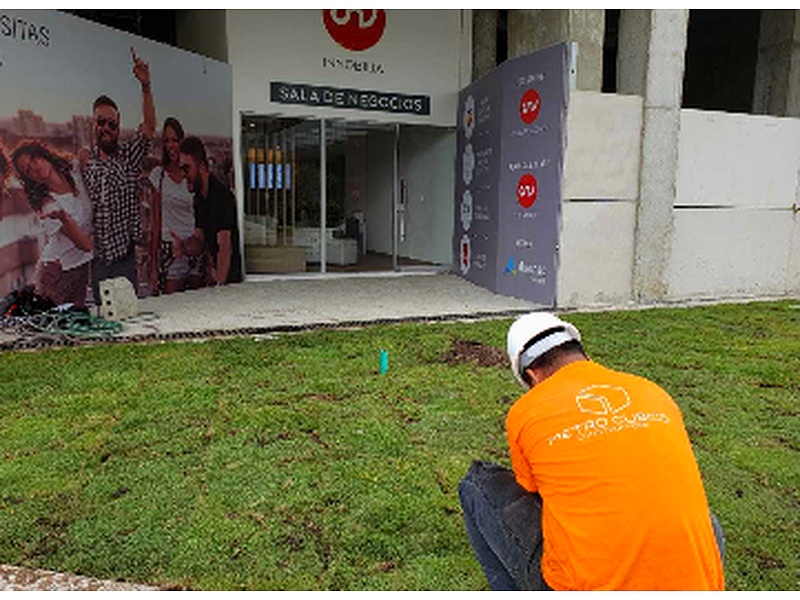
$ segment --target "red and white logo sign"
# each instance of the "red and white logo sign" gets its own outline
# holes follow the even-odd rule
[[[460,245],[461,250],[460,253],[460,266],[462,275],[466,275],[470,268],[471,264],[471,241],[468,235],[465,233],[462,237]]]
[[[536,90],[531,88],[524,93],[520,101],[519,108],[520,118],[525,124],[529,125],[535,121],[539,116],[541,105],[541,99],[539,94]]]
[[[531,173],[525,173],[520,179],[517,185],[517,199],[519,204],[526,209],[530,208],[535,202],[538,196],[538,184],[536,179]]]
[[[369,49],[378,43],[382,37],[386,26],[386,11],[375,9],[327,9],[322,11],[324,25],[329,34],[340,46],[353,51],[361,51]]]

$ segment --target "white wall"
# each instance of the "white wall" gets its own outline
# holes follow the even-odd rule
[[[641,145],[642,99],[637,96],[625,96],[573,90],[570,95],[567,117],[567,135],[563,181],[557,303],[559,307],[623,304],[630,301],[632,294],[632,273]]]
[[[682,110],[671,256],[668,271],[668,294],[670,299],[714,298],[779,295],[798,291],[800,222],[791,207],[797,203],[800,156],[800,120],[793,119],[691,110]]]
[[[227,16],[228,60],[233,68],[234,110],[267,114],[280,113],[290,116],[312,116],[330,118],[366,119],[387,123],[397,122],[454,126],[458,90],[461,84],[462,63],[459,53],[462,42],[462,18],[460,10],[386,10],[386,28],[382,38],[374,47],[358,52],[349,51],[336,44],[324,27],[321,10],[228,10]],[[278,81],[379,91],[429,95],[431,99],[431,115],[426,116],[272,103],[269,97],[269,81]],[[382,73],[323,67],[323,58],[350,59],[381,65]]]

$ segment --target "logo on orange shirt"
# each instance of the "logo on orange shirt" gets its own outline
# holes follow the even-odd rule
[[[607,415],[617,413],[630,405],[631,401],[628,392],[621,387],[605,385],[594,385],[581,390],[576,397],[576,401],[581,412],[599,415]]]
[[[667,414],[659,413],[622,411],[631,407],[632,402],[629,392],[622,387],[609,385],[593,385],[579,391],[575,398],[579,411],[594,416],[556,432],[548,438],[548,444],[552,445],[556,442],[571,440],[582,442],[600,436],[628,430],[648,428],[653,424],[667,424],[671,421]]]

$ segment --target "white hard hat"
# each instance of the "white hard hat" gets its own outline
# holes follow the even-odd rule
[[[581,341],[580,333],[576,327],[550,313],[544,312],[535,312],[521,316],[510,326],[507,336],[507,351],[512,371],[517,379],[527,390],[528,386],[521,375],[524,369],[541,356],[553,348],[570,341]]]

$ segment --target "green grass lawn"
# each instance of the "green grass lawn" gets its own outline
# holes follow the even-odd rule
[[[509,319],[468,323],[410,324],[286,335],[262,341],[244,338],[191,343],[98,346],[0,354],[0,562],[190,589],[484,589],[486,584],[464,533],[456,487],[473,458],[508,463],[503,425],[506,411],[521,391],[507,367],[453,359],[453,349],[503,349]],[[695,449],[711,507],[727,531],[727,588],[798,590],[800,581],[800,301],[571,315],[594,360],[651,378],[667,389],[681,406]],[[379,374],[379,350],[389,351],[389,373]]]

